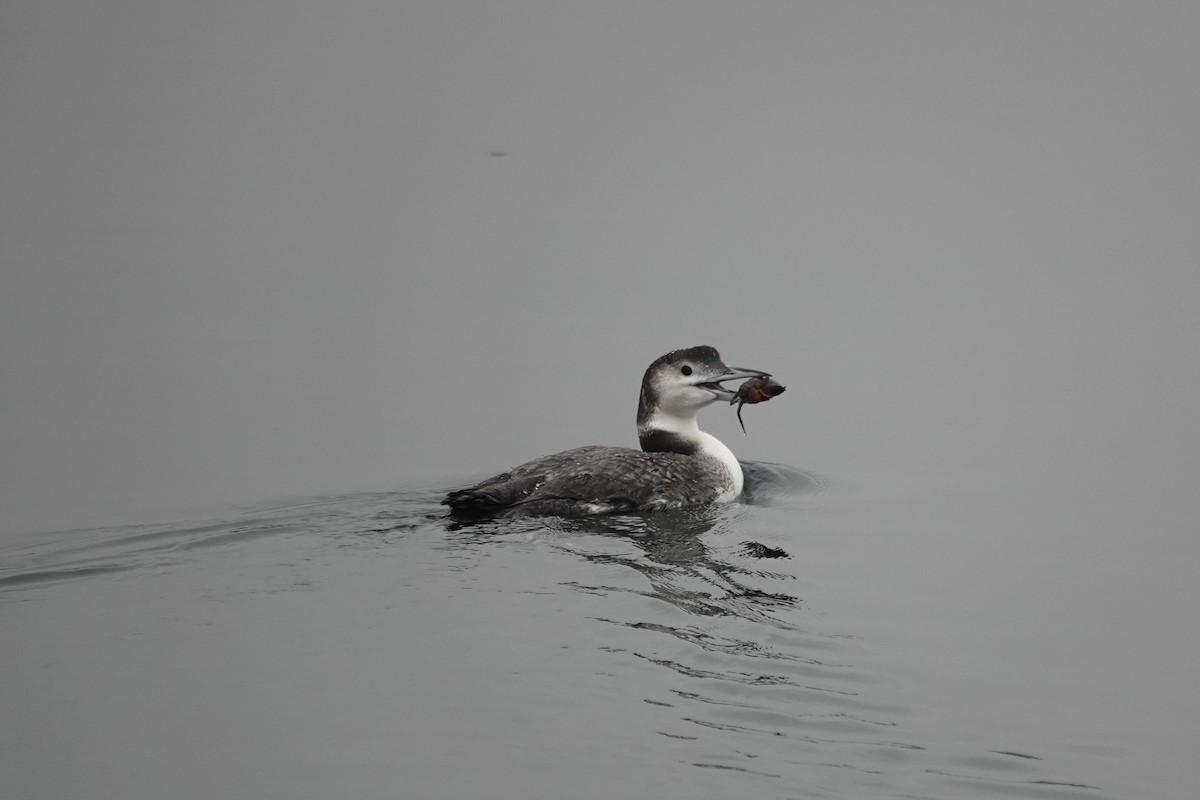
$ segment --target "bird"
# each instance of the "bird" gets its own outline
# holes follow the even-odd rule
[[[596,445],[580,447],[534,459],[468,487],[449,492],[442,501],[456,517],[574,516],[612,513],[655,512],[700,504],[732,502],[741,494],[744,483],[743,469],[730,449],[716,437],[699,429],[697,414],[716,400],[733,402],[738,395],[720,384],[737,379],[769,378],[771,374],[759,370],[727,367],[714,347],[703,345],[671,351],[653,361],[643,374],[637,412],[637,430],[641,449]]]

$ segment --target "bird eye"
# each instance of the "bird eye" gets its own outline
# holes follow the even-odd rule
[[[684,365],[681,369],[682,374],[686,376],[690,376],[693,372],[692,367],[688,365]]]

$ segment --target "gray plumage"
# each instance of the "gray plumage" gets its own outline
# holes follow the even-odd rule
[[[642,450],[607,446],[586,446],[535,459],[467,488],[450,492],[442,502],[455,514],[469,516],[563,515],[662,510],[693,504],[733,500],[741,491],[744,478],[735,456],[717,439],[697,428],[696,412],[716,400],[729,400],[735,394],[719,385],[720,381],[769,375],[758,371],[729,369],[714,348],[702,346],[671,352],[654,361],[646,371],[639,396],[637,422]]]
[[[721,486],[729,481],[729,475],[720,462],[710,457],[667,452],[649,453],[629,448],[606,446],[585,446],[536,459],[469,488],[450,493],[443,502],[457,512],[512,515],[570,515],[592,513],[660,510],[716,500]]]

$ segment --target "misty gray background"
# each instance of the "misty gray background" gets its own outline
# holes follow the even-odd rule
[[[1127,513],[1193,492],[1200,461],[1196,415],[1200,213],[1200,7],[1193,3],[843,3],[67,2],[6,2],[0,18],[0,319],[2,524],[10,532],[164,518],[277,497],[463,480],[548,451],[585,443],[633,443],[633,401],[644,364],[672,347],[713,343],[731,364],[772,370],[790,387],[784,403],[755,409],[743,439],[731,414],[709,412],[708,428],[735,441],[738,453],[839,475],[873,470],[911,475],[989,470],[1082,482],[1122,475]]]
[[[1029,775],[1073,778],[1121,796],[1176,797],[1195,786],[1197,613],[1200,340],[1200,3],[828,3],[82,2],[9,0],[0,7],[0,524],[10,588],[53,567],[61,580],[5,604],[7,757],[15,785],[138,796],[210,796],[213,779],[237,790],[393,785],[397,762],[416,788],[467,797],[495,778],[438,748],[460,740],[525,777],[543,752],[572,783],[580,761],[616,783],[652,777],[679,796],[757,794],[752,784],[698,794],[671,769],[649,686],[669,682],[613,656],[652,646],[681,663],[740,670],[744,664],[595,620],[696,626],[807,659],[812,645],[745,630],[739,617],[684,617],[641,603],[642,573],[595,569],[575,552],[638,547],[616,536],[451,536],[430,513],[439,491],[547,452],[587,443],[634,444],[635,393],[646,363],[671,348],[712,343],[732,365],[773,370],[789,393],[746,411],[747,438],[729,409],[710,408],[701,421],[745,459],[780,462],[824,476],[828,490],[784,508],[733,507],[728,529],[697,541],[720,552],[748,535],[785,551],[799,605],[782,618],[837,642],[832,662],[853,664],[842,687],[888,710],[881,735],[927,748],[911,769],[814,743],[807,702],[790,707],[799,723],[752,746],[794,778],[797,751],[880,778],[928,779],[998,751],[1034,754]],[[229,507],[378,489],[333,502],[351,522],[288,526],[283,510],[244,519]],[[553,725],[509,726],[531,709],[599,737],[596,751],[580,750]],[[411,526],[384,546],[372,502]],[[83,568],[125,563],[134,567],[92,581]],[[701,770],[715,786],[735,787],[739,772]],[[569,587],[615,582],[629,590],[593,595]],[[383,754],[360,772],[359,742]],[[1055,791],[997,781],[996,793]],[[743,749],[734,733],[707,742]]]

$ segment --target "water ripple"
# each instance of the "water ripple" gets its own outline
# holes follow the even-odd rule
[[[955,741],[954,731],[935,731],[888,670],[889,657],[837,612],[836,595],[821,589],[810,575],[820,575],[805,547],[806,504],[828,486],[773,465],[752,466],[753,503],[659,515],[623,515],[588,520],[503,520],[464,524],[441,516],[434,490],[336,497],[230,515],[222,520],[56,534],[36,546],[6,553],[0,563],[0,591],[16,591],[134,573],[134,581],[109,581],[107,587],[137,586],[137,577],[165,575],[173,591],[188,568],[240,560],[244,554],[258,554],[256,574],[272,585],[228,586],[195,580],[201,601],[234,592],[250,608],[274,588],[324,583],[340,594],[353,593],[353,583],[334,584],[340,571],[347,581],[379,568],[386,579],[356,597],[366,608],[393,609],[421,638],[395,652],[434,673],[435,653],[445,640],[469,644],[462,652],[512,654],[514,668],[495,676],[486,662],[462,673],[470,681],[505,689],[524,688],[530,714],[542,701],[594,700],[593,711],[630,701],[637,707],[608,727],[583,717],[570,722],[644,753],[646,761],[725,775],[737,793],[779,797],[1023,797],[1031,800],[1096,800],[1101,790],[1056,768],[1052,759],[1033,749],[987,746],[986,738],[966,723],[975,746]],[[376,611],[372,625],[384,630],[393,623],[391,611]],[[503,602],[519,597],[521,611],[507,624]],[[487,607],[492,627],[471,629],[471,619]],[[326,627],[326,635],[354,638],[353,627]],[[307,622],[283,618],[308,643]],[[539,638],[543,625],[560,632],[553,642]],[[246,637],[243,654],[257,654],[255,637]],[[206,610],[189,604],[176,618]],[[376,639],[360,655],[370,663]],[[460,708],[463,725],[476,709]],[[445,618],[447,602],[462,615]]]

